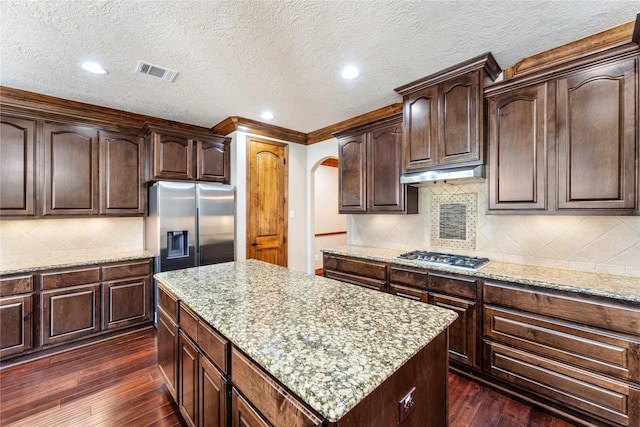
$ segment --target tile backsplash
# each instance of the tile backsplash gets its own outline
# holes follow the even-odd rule
[[[348,215],[348,244],[388,247],[407,250],[418,249],[460,253],[466,255],[487,257],[493,260],[632,276],[640,276],[640,216],[571,216],[549,215],[486,215],[486,191],[484,183],[455,185],[440,183],[419,188],[419,215]],[[432,196],[462,195],[477,193],[477,208],[475,249],[438,246],[438,239],[432,239]]]
[[[0,221],[0,263],[7,263],[18,262],[38,258],[54,258],[81,255],[87,255],[123,251],[144,250],[144,218],[71,218],[55,219],[4,220]]]

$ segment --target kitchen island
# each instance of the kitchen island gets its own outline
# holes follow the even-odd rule
[[[447,328],[457,317],[452,311],[395,297],[324,278],[252,260],[161,273],[155,276],[159,283],[159,309],[158,332],[159,364],[183,414],[189,423],[198,424],[198,418],[207,417],[206,410],[212,400],[197,395],[206,392],[200,370],[191,365],[206,366],[213,360],[218,375],[217,388],[221,390],[214,416],[225,426],[226,412],[234,425],[270,425],[292,427],[299,425],[356,426],[396,426],[400,418],[402,426],[443,426],[447,424]],[[186,352],[183,342],[189,344]]]

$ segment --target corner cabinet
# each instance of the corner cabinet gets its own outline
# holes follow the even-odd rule
[[[404,111],[403,162],[404,172],[424,171],[436,168],[477,165],[484,164],[483,104],[482,91],[485,83],[493,81],[501,70],[491,54],[487,53],[451,67],[447,69],[395,89],[403,97]]]
[[[638,181],[639,154],[638,139],[638,85],[640,49],[635,45],[627,45],[506,81],[487,88],[485,92],[488,107],[489,181],[489,200],[488,213],[535,213],[617,215],[637,215],[639,211],[640,189]]]
[[[230,178],[230,139],[222,136],[162,125],[148,124],[142,129],[147,141],[146,176],[147,181],[163,180],[207,181],[228,183]]]
[[[401,115],[397,114],[387,118],[345,130],[335,134],[339,141],[339,213],[417,213],[417,189],[400,184],[400,177],[402,170],[402,138]]]

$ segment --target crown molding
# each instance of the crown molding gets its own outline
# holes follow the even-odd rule
[[[214,134],[228,135],[234,131],[241,131],[274,138],[303,145],[307,145],[307,134],[300,132],[277,126],[237,116],[231,116],[216,125],[211,130]]]

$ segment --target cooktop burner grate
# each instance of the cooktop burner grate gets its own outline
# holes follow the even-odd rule
[[[446,265],[471,269],[476,269],[490,261],[488,258],[481,258],[435,252],[419,251],[413,251],[404,253],[398,256],[398,258],[411,260],[422,261],[435,264]]]

